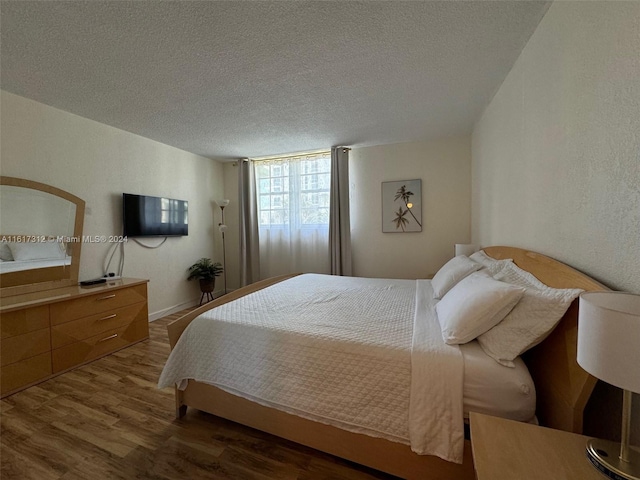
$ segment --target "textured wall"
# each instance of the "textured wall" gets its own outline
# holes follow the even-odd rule
[[[189,201],[189,237],[170,238],[158,249],[148,250],[130,240],[125,246],[125,276],[149,279],[149,312],[157,315],[200,298],[197,282],[186,282],[186,269],[199,257],[216,255],[220,248],[213,229],[215,210],[211,202],[223,192],[223,171],[220,163],[20,97],[3,91],[1,97],[1,157],[0,172],[4,175],[19,177],[50,184],[86,200],[84,235],[118,235],[122,233],[121,198],[123,192],[184,199]],[[109,244],[85,243],[82,248],[80,279],[102,276],[102,266],[109,249]],[[145,239],[145,243],[153,245],[159,242],[155,239]],[[117,261],[110,270],[115,272]]]
[[[569,264],[614,288],[640,293],[640,75],[640,2],[555,2],[548,11],[508,76],[475,128],[472,137],[472,238],[481,245],[504,244],[534,249]],[[601,417],[615,410],[617,398],[599,402],[601,411],[593,413]],[[636,395],[634,425],[636,443],[640,443],[640,400]],[[617,420],[607,422],[614,432],[618,431]]]
[[[482,244],[504,243],[532,248],[567,262],[614,288],[640,292],[640,118],[640,2],[557,2],[551,7],[496,96],[476,126],[473,135],[473,236]]]
[[[396,278],[424,278],[432,275],[454,255],[454,243],[467,243],[470,237],[470,137],[451,137],[431,142],[395,144],[352,149],[350,157],[350,206],[354,275],[369,277]],[[423,230],[419,233],[382,233],[381,216],[381,181],[422,179],[422,218]]]

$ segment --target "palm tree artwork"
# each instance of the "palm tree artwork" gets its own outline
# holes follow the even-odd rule
[[[407,210],[409,209],[403,210],[401,206],[396,213],[396,217],[393,220],[396,226],[396,229],[402,229],[402,231],[405,231],[405,227],[409,222],[407,218],[405,218],[406,213],[410,210]]]
[[[421,213],[421,180],[413,180],[394,182],[382,182],[383,218],[383,232],[395,233],[412,232],[418,232],[422,231]]]
[[[399,210],[400,216],[404,216],[408,211],[413,218],[417,224],[421,227],[421,223],[412,212],[413,205],[410,199],[414,194],[414,193],[406,189],[406,185],[402,185],[397,191],[393,201],[401,200],[405,205],[406,209],[402,214],[402,206]]]

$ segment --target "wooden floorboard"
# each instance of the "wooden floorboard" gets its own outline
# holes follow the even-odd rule
[[[120,351],[6,398],[0,401],[0,476],[1,480],[18,479],[35,480],[58,479],[70,480],[135,479],[278,479],[297,480],[330,479],[341,480],[390,479],[395,478],[258,431],[191,409],[183,419],[175,420],[173,388],[157,390],[157,380],[170,350],[165,325],[181,316],[186,310],[150,323],[150,339]]]

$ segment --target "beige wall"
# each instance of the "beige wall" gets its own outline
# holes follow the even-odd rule
[[[0,173],[50,184],[83,198],[87,206],[84,235],[120,235],[122,230],[121,213],[121,197],[123,192],[175,198],[189,201],[189,233],[187,237],[168,238],[165,244],[156,249],[146,249],[130,240],[125,246],[125,276],[149,279],[149,311],[152,318],[185,306],[200,298],[197,282],[186,282],[186,269],[201,256],[219,257],[219,237],[214,234],[214,217],[217,213],[212,201],[223,194],[223,169],[220,163],[2,91],[0,99],[1,121]],[[103,264],[110,245],[84,243],[82,249],[80,279],[102,276]],[[147,245],[158,244],[158,239],[142,239]],[[117,260],[110,270],[117,271]]]
[[[640,76],[640,2],[554,2],[524,49],[522,54],[474,130],[472,138],[473,186],[472,237],[480,245],[505,244],[533,249],[565,262],[594,277],[613,288],[640,293]],[[635,441],[640,443],[640,398],[636,396]],[[611,402],[600,402],[607,411],[613,409]],[[616,420],[608,422],[614,432],[618,429]],[[608,418],[600,411],[596,417]]]
[[[424,278],[432,275],[454,255],[454,243],[467,243],[470,238],[470,207],[471,157],[469,137],[453,137],[429,142],[386,145],[352,149],[350,156],[350,193],[352,241],[354,275],[368,277],[395,278]],[[382,233],[381,216],[381,182],[386,181],[422,179],[423,229],[421,233]]]

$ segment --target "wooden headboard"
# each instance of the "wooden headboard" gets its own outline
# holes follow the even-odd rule
[[[536,386],[537,402],[536,416],[542,425],[571,432],[582,433],[584,409],[597,380],[581,368],[577,362],[577,332],[578,298],[572,304],[553,332],[540,344],[524,354],[523,358],[528,367]],[[512,259],[516,265],[532,274],[542,282],[553,288],[579,288],[586,291],[607,290],[608,288],[584,274],[562,263],[541,254],[513,247],[494,246],[483,249],[487,255],[497,259]]]

